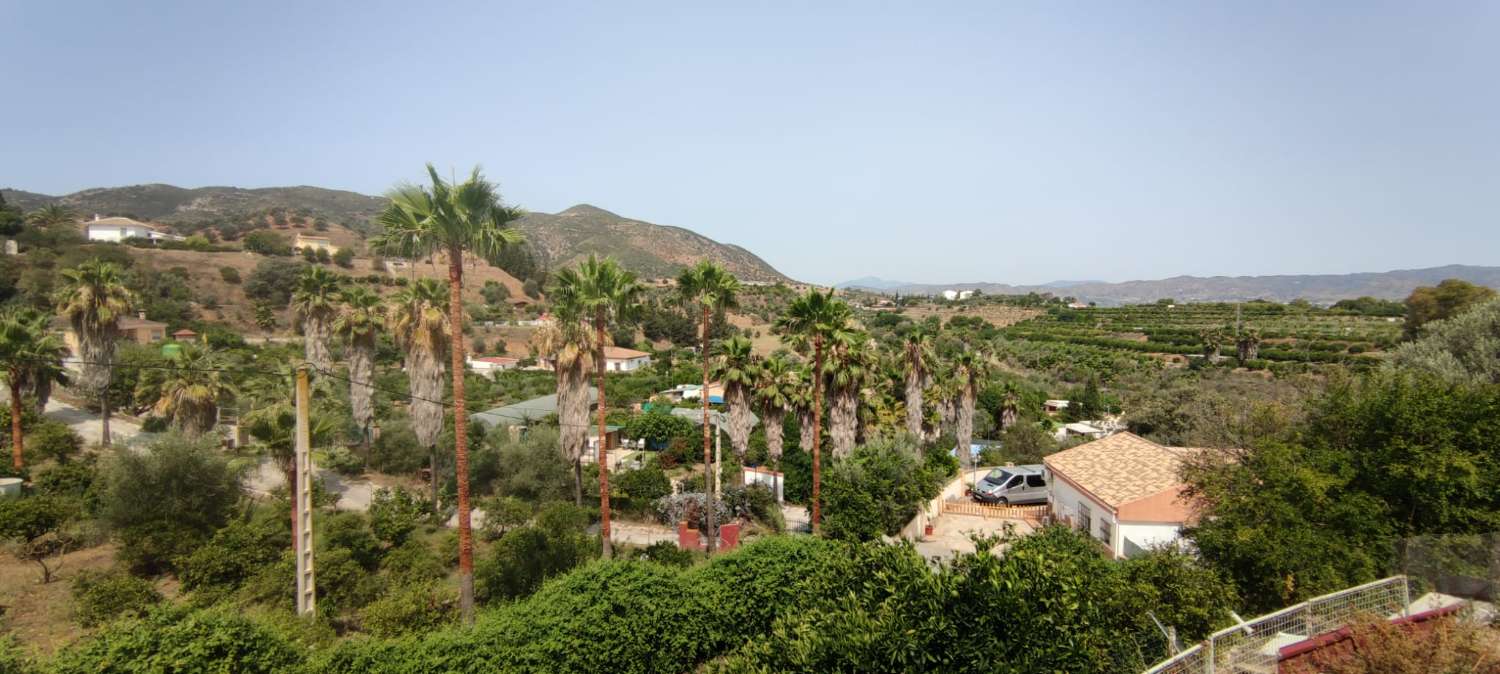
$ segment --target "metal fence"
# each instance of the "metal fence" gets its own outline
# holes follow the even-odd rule
[[[1371,615],[1387,618],[1403,615],[1411,602],[1406,576],[1395,576],[1319,597],[1218,631],[1202,642],[1147,670],[1145,674],[1271,674],[1277,672],[1280,648],[1342,628],[1358,615]]]

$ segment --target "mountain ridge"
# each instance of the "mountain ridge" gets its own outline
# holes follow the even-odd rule
[[[759,256],[741,246],[715,240],[684,227],[657,224],[620,215],[589,203],[580,203],[556,213],[530,212],[514,224],[527,238],[531,250],[548,270],[567,266],[592,254],[613,256],[627,268],[646,278],[674,276],[679,270],[706,258],[720,263],[743,280],[770,282],[791,280]],[[312,186],[246,188],[219,186],[188,188],[160,183],[93,188],[58,196],[12,189],[0,189],[8,202],[29,211],[54,202],[66,205],[86,218],[95,214],[128,216],[169,225],[227,219],[276,208],[285,208],[328,219],[368,236],[379,230],[375,218],[387,203],[385,198]]]
[[[945,284],[910,284],[894,288],[851,287],[872,292],[931,295],[947,290],[977,290],[989,294],[1050,293],[1108,305],[1150,302],[1167,298],[1179,301],[1243,301],[1265,299],[1283,302],[1300,299],[1323,304],[1365,296],[1395,300],[1404,299],[1414,288],[1452,278],[1500,289],[1500,266],[1452,265],[1434,267],[1344,274],[1293,274],[1205,277],[1182,275],[1152,280],[1134,280],[1114,283],[1093,281],[1077,282],[1067,281],[1036,285],[1016,285],[986,282]]]

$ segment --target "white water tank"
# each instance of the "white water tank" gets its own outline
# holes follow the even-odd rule
[[[21,495],[23,482],[22,478],[8,477],[10,478],[0,478],[0,497],[17,497]]]

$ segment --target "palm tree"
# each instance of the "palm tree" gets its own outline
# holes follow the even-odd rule
[[[0,378],[4,379],[9,388],[13,469],[23,469],[23,445],[22,410],[23,388],[27,382],[35,382],[61,380],[63,371],[62,361],[67,349],[49,328],[47,316],[34,310],[17,308],[0,315]]]
[[[718,359],[715,364],[713,376],[723,383],[725,403],[729,410],[728,432],[734,453],[742,466],[746,455],[752,426],[750,411],[752,393],[755,387],[759,367],[748,338],[737,335],[719,342],[717,346]]]
[[[169,420],[176,427],[189,435],[200,435],[212,429],[217,422],[219,406],[222,400],[234,395],[235,387],[223,369],[217,354],[195,344],[184,344],[179,352],[165,361],[165,367],[143,371],[136,395],[137,399],[150,407],[154,415]]]
[[[1222,346],[1225,339],[1225,331],[1219,327],[1204,328],[1200,333],[1200,338],[1204,355],[1209,362],[1218,362]]]
[[[1019,416],[1020,408],[1020,398],[1016,385],[1011,381],[1007,381],[1004,386],[1000,407],[999,425],[1001,430],[1008,428],[1015,424]]]
[[[68,207],[57,203],[51,203],[41,207],[27,215],[26,219],[29,224],[40,227],[48,227],[56,225],[70,225],[76,223],[78,219],[75,211]]]
[[[371,440],[371,429],[374,417],[373,388],[370,384],[374,377],[374,357],[378,333],[382,326],[384,315],[383,301],[379,295],[361,286],[355,286],[340,293],[341,304],[332,324],[333,331],[348,340],[347,355],[350,385],[350,404],[353,420],[360,430],[361,441],[367,454]]]
[[[634,274],[621,268],[612,258],[599,259],[591,255],[574,269],[564,269],[557,274],[555,294],[576,307],[578,314],[590,323],[595,333],[595,360],[598,409],[598,458],[600,493],[602,554],[604,558],[612,557],[607,455],[606,402],[604,383],[606,364],[604,349],[608,339],[607,330],[613,324],[627,324],[634,319],[644,287],[637,281]]]
[[[712,318],[737,306],[737,296],[740,286],[737,278],[720,265],[705,260],[692,267],[683,270],[677,279],[678,299],[685,307],[697,306],[700,311],[700,353],[702,360],[702,388],[700,394],[702,417],[702,432],[705,473],[705,492],[712,499],[718,498],[713,489],[713,472],[715,468],[711,456],[711,434],[709,416],[709,389],[710,367],[708,342]],[[708,510],[708,551],[711,555],[716,549],[718,534],[717,511],[711,505]]]
[[[971,349],[966,349],[955,356],[953,364],[958,393],[955,409],[955,433],[957,441],[957,450],[971,472],[975,469],[973,453],[970,449],[973,437],[974,410],[980,383],[989,371],[989,360],[985,354]]]
[[[783,453],[783,423],[787,410],[792,407],[797,385],[795,368],[787,358],[778,352],[765,359],[758,369],[754,385],[754,397],[760,404],[768,454],[774,464],[779,462]]]
[[[799,447],[804,451],[811,452],[814,432],[813,397],[812,372],[810,364],[805,363],[793,369],[793,390],[790,400],[792,409],[796,411],[799,429]]]
[[[1237,359],[1242,366],[1248,361],[1258,358],[1258,353],[1261,340],[1259,332],[1254,328],[1247,328],[1238,335],[1236,340],[1237,354]]]
[[[588,420],[587,374],[593,367],[594,347],[594,332],[585,325],[579,316],[580,309],[577,303],[554,288],[549,294],[553,319],[533,332],[530,342],[531,349],[540,357],[552,361],[557,383],[560,453],[573,469],[575,504],[582,507],[582,477],[581,458],[586,444]]]
[[[339,276],[322,266],[307,266],[297,279],[291,298],[291,307],[303,322],[306,360],[319,370],[327,372],[331,365],[329,347],[330,325],[339,308]]]
[[[112,378],[115,343],[119,336],[118,318],[128,315],[136,298],[134,293],[126,287],[121,271],[115,264],[94,259],[80,264],[76,269],[62,270],[63,283],[56,296],[57,313],[68,320],[79,342],[83,388],[100,399],[101,407],[101,445],[109,447],[111,439],[108,389]]]
[[[813,353],[813,368],[811,377],[813,385],[812,417],[812,459],[813,473],[811,519],[814,533],[820,530],[820,508],[821,454],[820,449],[824,351],[826,342],[835,335],[846,330],[850,319],[850,310],[847,304],[834,298],[832,289],[825,294],[812,290],[791,302],[781,317],[776,321],[775,328],[778,332],[810,346]]]
[[[907,334],[903,342],[902,360],[905,391],[905,420],[907,432],[914,438],[921,438],[923,434],[923,410],[924,406],[923,391],[931,382],[931,363],[933,358],[930,333],[919,326]]]
[[[440,252],[446,254],[449,274],[450,343],[455,435],[455,462],[458,496],[460,608],[465,624],[474,623],[473,552],[469,489],[466,402],[464,391],[465,362],[462,323],[463,255],[468,249],[487,261],[494,261],[504,250],[522,242],[519,234],[510,224],[524,215],[521,210],[503,205],[496,185],[484,179],[477,166],[465,182],[452,184],[442,179],[431,164],[427,165],[430,187],[403,184],[388,193],[391,203],[379,217],[384,233],[372,239],[372,247],[380,252],[411,258],[426,257]]]
[[[828,375],[831,397],[829,426],[834,458],[844,458],[851,454],[856,443],[858,432],[858,407],[862,390],[870,372],[871,357],[868,334],[851,330],[842,330],[835,333],[830,341],[831,347],[828,362],[831,367]]]
[[[448,347],[450,336],[450,325],[444,310],[447,292],[442,282],[435,279],[419,279],[400,289],[387,310],[387,325],[396,343],[404,352],[404,368],[407,373],[411,397],[409,410],[413,431],[419,443],[428,449],[430,456],[432,497],[436,508],[438,496],[437,446],[443,427],[444,412],[443,399],[443,377],[445,373],[445,363],[441,356]]]

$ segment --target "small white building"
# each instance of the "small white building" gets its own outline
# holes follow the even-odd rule
[[[119,243],[132,238],[146,239],[155,242],[163,240],[182,240],[182,237],[164,232],[154,226],[124,217],[111,217],[105,218],[95,215],[93,220],[85,224],[84,229],[85,236],[88,240]]]
[[[1179,475],[1185,457],[1202,450],[1162,446],[1130,433],[1123,432],[1047,456],[1044,465],[1048,474],[1049,506],[1052,516],[1059,521],[1084,531],[1104,544],[1116,558],[1133,556],[1153,547],[1178,543],[1182,528],[1194,522],[1193,508],[1183,493],[1186,488]]]
[[[299,251],[306,249],[311,249],[315,251],[325,251],[330,255],[338,252],[339,248],[331,243],[331,240],[325,236],[315,236],[298,233],[294,239],[293,248]]]
[[[1081,436],[1096,440],[1101,439],[1109,435],[1110,431],[1099,424],[1084,421],[1069,423],[1062,426],[1053,434],[1057,440],[1064,440],[1071,436],[1076,437]]]
[[[481,375],[492,376],[494,372],[513,369],[518,365],[520,359],[503,356],[483,356],[479,357],[471,356],[466,361],[469,370]]]
[[[627,372],[634,371],[647,366],[651,364],[651,354],[628,348],[613,346],[605,346],[604,351],[606,370],[612,372]]]
[[[1055,414],[1067,409],[1071,401],[1058,399],[1049,399],[1044,401],[1043,406],[1045,412],[1050,415]]]

